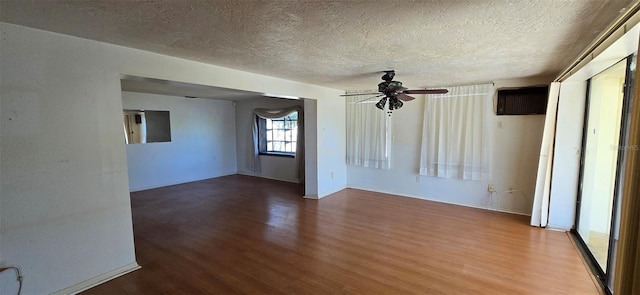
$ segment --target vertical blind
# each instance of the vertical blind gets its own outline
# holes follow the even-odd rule
[[[544,131],[541,145],[536,182],[536,185],[532,207],[531,224],[533,226],[547,227],[548,218],[550,198],[551,176],[553,161],[553,150],[556,126],[556,116],[559,98],[560,82],[552,82],[550,88],[548,102],[547,113],[545,119]]]

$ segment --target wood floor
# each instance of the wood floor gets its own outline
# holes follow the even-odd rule
[[[85,294],[337,294],[599,294],[598,290],[567,234],[530,227],[527,217],[519,216],[352,189],[347,189],[319,200],[304,200],[299,185],[237,175],[133,193],[131,197],[137,260],[142,269],[88,290]]]

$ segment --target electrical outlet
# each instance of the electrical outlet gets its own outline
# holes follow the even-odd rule
[[[489,192],[495,192],[494,186],[493,184],[489,184],[487,190]]]
[[[421,178],[419,174],[417,177],[416,175],[416,183],[420,183]]]

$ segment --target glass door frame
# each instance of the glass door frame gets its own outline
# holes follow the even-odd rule
[[[584,170],[586,157],[585,149],[589,132],[588,123],[591,101],[590,97],[591,91],[591,79],[601,73],[597,73],[592,77],[587,80],[587,86],[585,107],[584,114],[584,124],[581,148],[581,155],[579,172],[575,219],[574,226],[571,230],[572,236],[576,242],[581,253],[586,259],[589,266],[603,289],[606,293],[611,295],[612,293],[608,286],[610,275],[613,271],[614,263],[611,258],[614,251],[614,231],[617,220],[617,208],[619,201],[619,197],[621,181],[621,175],[625,158],[626,150],[620,148],[616,159],[616,168],[613,195],[613,199],[610,228],[611,229],[608,244],[607,265],[605,270],[598,263],[595,257],[577,230],[580,222],[580,213],[583,189]],[[623,147],[627,141],[628,133],[628,126],[627,122],[630,114],[629,110],[633,94],[633,80],[635,75],[633,67],[635,57],[635,53],[615,63],[611,66],[618,64],[619,62],[626,61],[626,68],[623,95],[621,120],[620,125],[618,147]]]

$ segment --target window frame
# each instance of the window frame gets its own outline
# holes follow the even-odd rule
[[[267,150],[268,142],[294,143],[295,143],[297,147],[297,135],[299,124],[298,126],[299,111],[293,111],[287,115],[279,118],[271,119],[266,119],[256,115],[256,122],[258,129],[258,154],[261,155],[275,156],[292,158],[296,156],[296,151],[289,152],[285,151],[271,151]],[[288,140],[269,140],[267,137],[267,131],[272,131],[274,130],[280,130],[284,131],[291,130],[296,130],[296,136],[291,138]],[[295,113],[297,118],[294,120],[289,119],[290,122],[295,122],[295,129],[291,128],[287,129],[286,127],[282,128],[275,129],[272,127],[271,129],[267,129],[267,120],[275,121],[281,121],[286,122],[288,117]]]

